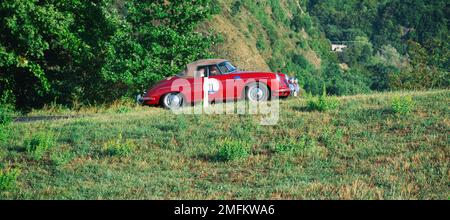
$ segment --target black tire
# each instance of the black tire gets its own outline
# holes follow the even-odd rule
[[[185,103],[185,99],[183,95],[180,93],[168,93],[161,98],[161,106],[167,109],[174,110],[176,110],[183,107]]]
[[[247,86],[246,85],[245,99],[249,101],[256,102],[262,102],[270,100],[270,95],[271,97],[270,91],[267,85],[263,83],[253,83]]]

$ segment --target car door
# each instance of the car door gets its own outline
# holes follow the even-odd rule
[[[207,85],[208,91],[208,97],[209,101],[222,101],[224,98],[224,87],[225,83],[224,80],[226,76],[222,74],[217,65],[211,65],[209,66],[208,67],[208,87]]]

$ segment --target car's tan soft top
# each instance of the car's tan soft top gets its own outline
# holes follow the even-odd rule
[[[205,66],[217,64],[228,61],[224,59],[202,59],[204,60],[199,60],[194,62],[187,65],[186,64],[186,68],[180,75],[180,76],[186,78],[199,77],[201,77],[196,75],[197,68],[200,66]]]

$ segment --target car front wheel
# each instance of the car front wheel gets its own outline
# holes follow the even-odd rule
[[[265,84],[261,83],[256,83],[249,85],[246,90],[246,99],[253,102],[257,102],[266,101],[270,99],[270,93],[268,88]]]
[[[179,93],[169,93],[164,96],[162,100],[162,106],[167,109],[175,110],[181,108],[184,104],[184,100],[185,102],[183,95]]]

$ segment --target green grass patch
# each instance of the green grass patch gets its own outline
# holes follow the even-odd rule
[[[128,139],[124,139],[122,134],[120,133],[117,138],[107,141],[103,146],[103,151],[109,155],[112,156],[126,157],[131,155],[134,151],[136,149],[136,145],[134,141]]]
[[[410,96],[395,96],[392,101],[392,104],[391,104],[393,112],[400,115],[408,115],[414,110],[415,104],[412,97]]]
[[[66,164],[72,160],[74,156],[73,155],[70,151],[66,150],[64,150],[60,151],[52,152],[50,156],[51,161],[57,166],[62,166]]]
[[[44,155],[52,148],[55,146],[56,142],[56,138],[53,132],[48,131],[46,132],[39,132],[33,135],[32,136],[31,138],[26,141],[26,149],[29,154],[33,159],[37,160],[41,160]]]
[[[247,143],[239,141],[227,141],[218,149],[217,159],[221,161],[229,161],[243,159],[248,157],[250,152],[250,149]]]
[[[308,98],[307,103],[307,108],[311,111],[317,111],[324,112],[337,109],[339,106],[339,102],[337,98],[333,97],[323,96],[319,96],[321,97],[312,97]]]
[[[301,152],[307,149],[310,145],[312,141],[308,136],[304,135],[299,138],[294,140],[292,139],[290,139],[284,143],[277,143],[275,147],[275,152],[278,153],[289,153],[287,154],[297,153]]]
[[[12,111],[8,107],[0,105],[0,125],[5,125],[9,124],[12,120]]]
[[[0,142],[0,164],[21,168],[20,176],[15,180],[17,190],[0,190],[0,198],[5,199],[268,199],[448,199],[449,147],[448,131],[450,130],[448,105],[450,98],[450,90],[435,91],[380,93],[335,98],[341,103],[339,110],[324,114],[317,111],[304,111],[308,104],[306,99],[292,98],[280,101],[280,112],[278,124],[271,126],[259,125],[262,115],[178,115],[160,108],[137,107],[126,113],[118,113],[119,104],[109,109],[102,106],[100,111],[93,108],[82,118],[54,119],[47,121],[14,122],[6,127],[11,131],[7,142]],[[412,114],[407,117],[399,117],[391,110],[392,99],[397,96],[411,96],[416,104]],[[32,140],[36,149],[47,149],[42,155],[42,161],[30,160],[30,153],[23,148]],[[47,130],[53,131],[56,135],[38,135]],[[55,115],[51,112],[39,111],[40,116]],[[76,114],[79,110],[72,110],[66,114]]]
[[[16,168],[6,168],[8,169],[0,170],[0,190],[9,190],[15,187],[16,185],[17,179],[20,174],[20,170]]]

